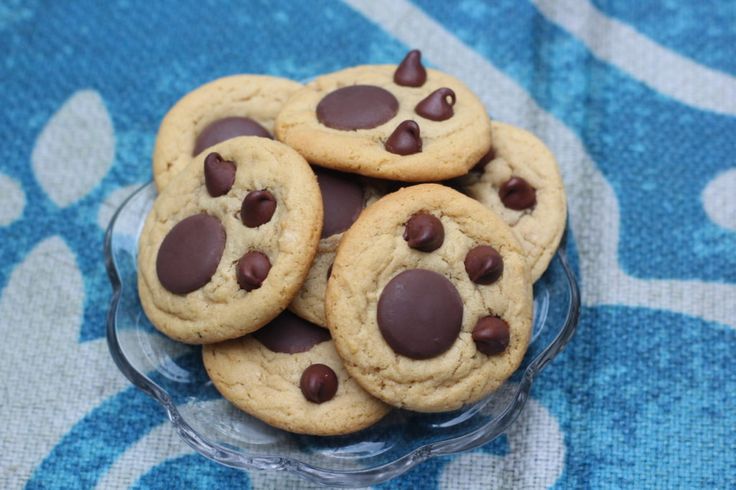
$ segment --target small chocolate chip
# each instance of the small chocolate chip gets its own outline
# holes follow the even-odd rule
[[[286,310],[266,325],[252,334],[255,339],[273,352],[293,354],[308,351],[315,345],[330,340],[331,336],[329,330],[322,328],[299,317]]]
[[[229,117],[214,121],[203,130],[196,139],[192,155],[197,155],[206,149],[226,140],[240,136],[258,136],[272,139],[271,135],[266,129],[253,119],[246,117]]]
[[[412,120],[408,120],[401,122],[385,142],[384,147],[388,152],[401,155],[406,155],[418,153],[422,151],[422,141],[420,135],[420,129],[418,124]]]
[[[456,340],[461,328],[463,313],[463,304],[457,289],[447,278],[433,271],[422,269],[409,269],[398,274],[386,285],[380,295],[377,307],[377,320],[381,334],[392,350],[398,354],[414,359],[425,359],[435,357],[448,350]]]
[[[452,89],[444,87],[436,90],[429,95],[415,106],[415,112],[422,117],[435,121],[442,121],[450,118],[454,115],[453,107],[456,101],[456,95]]]
[[[267,190],[250,191],[244,199],[241,207],[241,211],[240,215],[242,223],[247,227],[252,228],[257,227],[270,221],[275,211],[277,204],[275,197]]]
[[[215,272],[222,256],[226,240],[226,233],[224,228],[217,218],[202,213],[188,217],[176,224],[168,233],[163,240],[158,252],[156,264],[157,275],[162,286],[172,293],[182,295],[196,290],[208,283]]]
[[[234,183],[236,171],[236,167],[234,162],[224,160],[217,152],[212,152],[206,156],[204,163],[204,171],[206,188],[210,196],[214,197],[218,197],[228,193]]]
[[[371,129],[385,123],[394,117],[398,111],[399,103],[395,96],[383,88],[369,85],[354,85],[340,88],[326,95],[319,103],[316,110],[318,120],[324,125],[333,129],[344,130]]]
[[[475,343],[477,350],[487,355],[495,355],[504,351],[508,346],[510,339],[510,332],[508,323],[500,318],[493,316],[487,316],[477,321],[472,333],[472,338]]]
[[[396,84],[402,86],[419,87],[425,83],[427,76],[426,70],[422,64],[421,59],[421,52],[418,50],[410,50],[407,54],[396,70],[393,79]]]
[[[329,367],[323,364],[312,364],[304,370],[300,380],[300,388],[305,398],[314,403],[322,403],[330,400],[335,396],[338,386],[338,381],[336,373]]]
[[[403,237],[411,248],[425,252],[431,252],[437,249],[443,244],[444,238],[444,229],[440,220],[436,217],[428,213],[417,213],[412,216],[406,224]]]
[[[322,197],[324,217],[321,239],[347,230],[358,217],[364,207],[364,190],[362,185],[351,176],[347,174],[314,167]]]
[[[483,172],[488,163],[495,158],[495,151],[492,147],[485,155],[481,157],[479,161],[472,167],[470,171],[479,173]]]
[[[523,210],[533,207],[536,203],[536,191],[525,179],[518,177],[512,177],[499,188],[499,197],[506,208],[517,210]]]
[[[260,288],[267,277],[271,268],[271,264],[267,256],[261,252],[251,251],[242,256],[237,265],[237,280],[240,287],[247,291],[251,291]]]
[[[468,275],[473,282],[486,285],[491,284],[498,280],[502,275],[504,266],[502,257],[492,246],[482,245],[474,248],[469,251],[464,261],[465,268]]]

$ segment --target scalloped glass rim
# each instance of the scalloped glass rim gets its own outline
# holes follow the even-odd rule
[[[548,271],[535,286],[535,332],[524,362],[512,379],[516,384],[506,383],[510,388],[503,399],[506,404],[487,422],[471,430],[418,446],[391,460],[377,465],[356,469],[338,469],[321,467],[308,463],[297,457],[249,454],[236,447],[217,443],[192,427],[175,403],[174,397],[146,374],[137,369],[126,355],[120,343],[118,316],[124,289],[114,251],[114,241],[121,216],[136,199],[145,199],[149,208],[155,194],[153,183],[148,183],[134,192],[117,210],[108,227],[105,238],[105,251],[106,265],[113,292],[107,318],[107,341],[112,358],[122,373],[135,385],[161,404],[178,433],[188,445],[207,458],[232,468],[287,471],[320,484],[346,486],[365,486],[383,482],[402,474],[418,464],[432,457],[452,454],[476,448],[496,438],[516,419],[526,402],[534,379],[567,343],[575,332],[578,320],[580,303],[577,283],[565,253],[565,237]],[[556,269],[555,286],[565,293],[567,304],[556,305],[561,320],[555,325],[548,325],[549,293],[543,289],[548,299],[538,304],[537,285],[543,284],[552,269]],[[457,412],[461,415],[450,420],[452,424],[460,424],[473,417],[487,406],[494,393],[484,400]],[[137,249],[137,239],[143,224],[144,212],[133,225],[138,229],[128,231],[133,233],[133,255]],[[539,322],[542,330],[552,330],[544,335],[550,338],[542,345],[537,329]],[[451,425],[435,424],[431,426],[443,429]]]

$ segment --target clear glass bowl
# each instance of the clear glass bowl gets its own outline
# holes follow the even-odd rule
[[[107,338],[111,354],[118,367],[129,380],[161,404],[180,435],[192,448],[211,460],[234,468],[288,471],[321,484],[347,486],[372,485],[400,475],[428,458],[465,451],[489,442],[503,432],[517,417],[525,405],[533,380],[570,339],[576,328],[580,305],[577,283],[561,246],[545,275],[534,286],[534,327],[532,340],[522,365],[505,385],[482,401],[454,412],[435,414],[423,414],[394,410],[375,426],[351,435],[335,437],[323,437],[296,435],[273,428],[238,410],[221,398],[206,375],[200,357],[201,348],[175,342],[158,333],[146,318],[137,295],[136,260],[138,239],[146,216],[156,195],[155,186],[148,184],[137,191],[119,208],[107,231],[105,245],[106,263],[113,290],[107,325]]]

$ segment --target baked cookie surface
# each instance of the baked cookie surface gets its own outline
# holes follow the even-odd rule
[[[526,252],[533,282],[543,275],[559,245],[565,226],[567,213],[566,194],[555,157],[541,140],[526,130],[504,123],[492,121],[493,144],[485,162],[481,162],[476,169],[467,176],[459,179],[460,187],[466,194],[480,202],[502,217],[511,228]]]
[[[447,74],[421,66],[418,52],[412,51],[401,65],[366,65],[347,69],[319,77],[294,94],[277,117],[275,128],[277,137],[294,148],[313,164],[372,177],[414,182],[437,181],[465,174],[487,151],[491,145],[490,121],[481,102],[462,82]]]
[[[156,186],[160,190],[196,156],[215,144],[237,136],[259,136],[272,138],[275,118],[288,98],[302,86],[298,83],[284,78],[259,75],[236,75],[218,79],[203,85],[182,97],[165,116],[158,130],[153,156],[153,173]]]
[[[498,217],[481,204],[449,188],[435,184],[423,184],[402,189],[382,198],[365,210],[341,240],[326,291],[327,322],[338,350],[349,372],[371,394],[394,406],[425,412],[449,411],[480,399],[502,384],[518,367],[526,351],[530,336],[532,316],[532,292],[527,265],[521,248],[508,226]]]
[[[226,342],[208,345],[203,348],[203,361],[208,374],[219,392],[237,407],[269,424],[292,432],[317,435],[336,435],[350,433],[372,425],[390,411],[388,406],[366,393],[346,371],[336,351],[328,330],[309,323],[287,311],[253,334]]]
[[[310,322],[327,328],[324,310],[324,298],[327,282],[338,245],[343,234],[358,217],[364,208],[379,197],[379,189],[359,176],[334,171],[317,167],[313,167],[318,179],[323,202],[324,216],[322,234],[314,261],[302,288],[289,306],[290,310]]]
[[[302,285],[317,249],[322,222],[322,204],[316,178],[306,161],[286,145],[265,138],[241,137],[225,141],[196,157],[157,197],[140,236],[138,262],[138,281],[139,295],[146,314],[156,328],[175,340],[196,344],[216,342],[241,336],[257,329],[271,320],[287,306]]]

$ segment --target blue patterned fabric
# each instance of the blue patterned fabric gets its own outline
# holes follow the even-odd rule
[[[384,488],[655,488],[736,488],[736,51],[736,8],[732,2],[602,0],[394,1],[230,2],[5,0],[0,6],[0,50],[3,54],[0,108],[0,333],[5,341],[0,360],[0,488],[142,488],[300,488],[304,482],[280,473],[243,472],[216,465],[193,453],[172,431],[161,408],[117,373],[104,342],[105,316],[111,291],[103,264],[103,232],[114,210],[135,187],[151,179],[150,157],[158,124],[169,107],[181,96],[206,81],[232,73],[267,73],[300,80],[355,64],[398,62],[409,48],[421,48],[428,63],[456,74],[480,94],[492,116],[536,131],[558,156],[569,195],[571,246],[582,287],[584,307],[577,336],[536,382],[527,409],[506,435],[471,453],[429,460]]]

